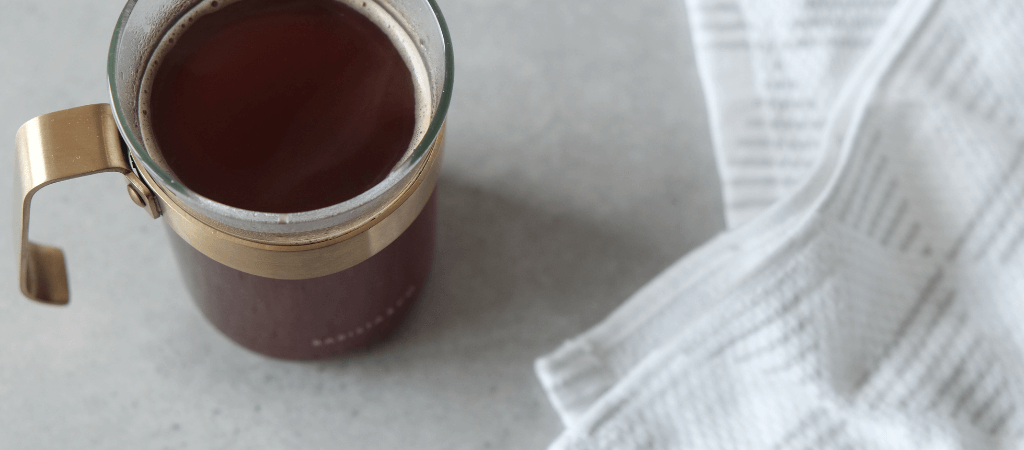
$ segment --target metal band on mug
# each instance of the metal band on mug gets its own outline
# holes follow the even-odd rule
[[[189,208],[159,187],[145,169],[141,170],[142,175],[155,194],[163,216],[173,231],[201,253],[220,263],[237,270],[262,277],[280,279],[308,279],[332,274],[359,264],[385,248],[402,234],[418,216],[433,193],[439,173],[444,144],[444,125],[441,129],[416,174],[392,199],[384,202],[382,206],[362,216],[344,228],[332,231],[326,238],[315,242],[305,243],[301,234],[294,236],[294,243],[268,242],[257,233],[247,232],[241,237],[239,231],[209,219],[203,220],[200,214]]]

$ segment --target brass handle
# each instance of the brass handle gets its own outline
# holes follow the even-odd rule
[[[69,299],[68,283],[63,253],[60,249],[27,241],[31,197],[42,187],[53,183],[91,174],[114,171],[127,175],[132,173],[122,149],[118,130],[108,104],[96,104],[54,112],[37,117],[25,123],[16,133],[16,153],[18,176],[21,192],[20,211],[16,212],[19,226],[19,272],[21,290],[26,297],[45,303],[59,305],[67,304]]]

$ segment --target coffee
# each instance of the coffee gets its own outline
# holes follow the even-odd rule
[[[405,156],[419,131],[418,110],[423,108],[410,55],[384,28],[356,9],[366,9],[365,3],[350,5],[334,0],[242,0],[233,2],[211,1],[180,19],[155,52],[147,71],[140,108],[147,145],[156,151],[168,170],[193,192],[227,205],[260,212],[289,213],[319,209],[351,199],[382,181]]]

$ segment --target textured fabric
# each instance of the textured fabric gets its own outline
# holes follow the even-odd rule
[[[689,16],[700,73],[703,81],[723,192],[726,218],[729,226],[736,226],[759,214],[790,192],[806,177],[820,155],[825,125],[841,89],[877,34],[895,4],[896,0],[787,2],[696,0],[689,2]]]
[[[1015,2],[905,0],[897,2],[796,1],[691,1],[687,4],[713,128],[732,230],[677,262],[596,327],[537,361],[537,375],[567,428],[551,448],[896,448],[1016,448],[1024,443],[1024,402],[1024,228],[1024,122],[1015,115],[1024,109],[1024,7]],[[766,202],[737,201],[760,190]],[[758,188],[746,180],[750,177],[771,181]],[[761,157],[758,167],[740,161]]]

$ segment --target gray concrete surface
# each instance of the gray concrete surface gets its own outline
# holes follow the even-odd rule
[[[404,328],[388,344],[349,358],[311,363],[282,362],[250,353],[218,334],[191,303],[174,265],[162,226],[129,202],[120,176],[107,174],[64,183],[43,190],[34,201],[32,237],[65,249],[71,278],[72,304],[58,309],[24,300],[17,289],[12,220],[0,220],[0,275],[0,449],[128,448],[236,448],[543,449],[562,429],[533,374],[532,360],[596,323],[659,271],[723,228],[720,197],[702,99],[682,11],[669,0],[547,2],[538,0],[439,0],[450,25],[457,61],[455,94],[450,113],[446,159],[440,182],[438,250],[430,283]],[[0,173],[13,174],[13,136],[21,123],[41,113],[107,100],[104,68],[108,42],[121,0],[71,1],[1,0],[0,5],[0,135],[9,140],[0,154]],[[0,184],[0,211],[13,211],[13,180]]]

